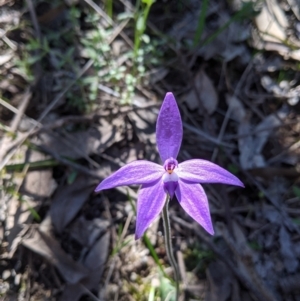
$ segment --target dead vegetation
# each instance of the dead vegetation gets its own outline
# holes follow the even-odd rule
[[[134,241],[136,188],[121,188],[96,195],[93,191],[99,181],[121,166],[136,159],[159,160],[155,143],[155,124],[159,107],[165,93],[172,90],[178,100],[184,124],[184,139],[179,159],[200,158],[212,160],[239,176],[246,186],[244,190],[218,185],[206,186],[216,233],[212,238],[189,219],[174,200],[171,204],[173,243],[181,274],[181,300],[238,301],[299,300],[300,258],[299,114],[300,6],[297,0],[269,0],[253,2],[231,1],[158,1],[152,5],[145,30],[139,22],[145,15],[145,4],[140,6],[127,0],[106,1],[78,0],[57,1],[37,0],[18,1],[0,0],[0,255],[0,300],[172,300],[172,273],[165,253],[161,221],[154,223],[143,240]],[[136,45],[136,34],[142,42]]]

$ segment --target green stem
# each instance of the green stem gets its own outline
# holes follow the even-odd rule
[[[167,255],[170,262],[173,268],[174,272],[175,279],[176,285],[176,296],[175,300],[178,301],[179,297],[179,271],[178,266],[174,257],[173,253],[171,235],[171,231],[168,208],[169,198],[168,196],[165,203],[165,204],[163,208],[163,221],[165,237],[165,242]]]

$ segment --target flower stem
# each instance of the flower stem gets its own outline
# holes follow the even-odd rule
[[[165,204],[163,208],[163,221],[165,238],[166,250],[168,258],[173,268],[174,272],[176,287],[176,296],[175,300],[178,301],[179,297],[179,271],[178,266],[174,257],[173,253],[171,235],[171,231],[169,215],[168,208],[169,200],[169,196],[167,196]]]

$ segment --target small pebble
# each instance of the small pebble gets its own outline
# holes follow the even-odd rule
[[[134,272],[132,272],[130,276],[130,280],[132,281],[136,281],[137,279],[137,274]]]
[[[7,280],[11,275],[11,272],[8,270],[4,270],[2,274],[2,278],[3,280]]]
[[[19,286],[21,281],[21,274],[17,274],[14,279],[14,282],[15,286]]]
[[[299,101],[299,97],[298,96],[294,96],[294,97],[289,98],[287,101],[289,105],[293,106],[297,105]]]

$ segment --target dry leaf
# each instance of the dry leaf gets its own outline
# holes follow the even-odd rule
[[[261,122],[255,127],[254,131],[258,133],[255,134],[255,138],[254,142],[256,150],[256,153],[261,153],[262,150],[269,137],[273,132],[274,134],[274,129],[281,124],[282,124],[283,120],[287,115],[287,111],[286,107],[282,107],[277,113],[272,114],[268,116]]]
[[[169,72],[169,69],[162,67],[158,68],[153,68],[155,69],[151,70],[150,77],[150,81],[152,85],[156,84],[156,83],[161,81],[162,79],[166,77]]]
[[[260,47],[256,47],[256,44],[252,46],[254,46],[259,49],[263,48],[267,51],[275,51],[282,55],[285,60],[292,59],[300,61],[300,51],[299,49],[295,50],[293,50],[289,47],[282,44],[274,43],[270,42],[266,42],[263,46],[261,44]]]
[[[52,176],[52,169],[46,168],[44,169],[29,171],[27,173],[20,191],[23,195],[27,195],[34,198],[43,198],[50,197],[56,188],[57,185],[55,181]],[[28,160],[29,163],[45,160],[50,157],[36,151],[30,150],[29,149],[28,154],[29,157]]]
[[[227,94],[226,97],[226,101],[229,107],[230,107],[231,113],[232,118],[236,120],[237,122],[241,123],[246,117],[246,111],[243,104],[242,103],[235,95],[231,95]]]
[[[206,295],[205,298],[206,301],[224,301],[228,300],[228,299],[231,294],[231,283],[232,277],[231,273],[229,273],[228,269],[225,265],[225,264],[219,261],[216,261],[211,263],[206,271],[207,278],[209,283],[209,290]]]
[[[295,16],[297,17],[298,21],[300,21],[300,4],[299,0],[287,0],[287,1]]]
[[[64,279],[69,283],[73,284],[77,283],[88,275],[88,271],[83,265],[79,263],[74,261],[60,246],[58,242],[49,231],[48,233],[36,231],[32,238],[28,238],[23,240],[23,245],[42,256],[50,262],[57,267]]]
[[[87,255],[84,261],[84,266],[88,268],[88,269],[92,271],[97,271],[101,276],[103,268],[103,267],[108,255],[109,243],[109,236],[110,238],[109,232],[107,232],[96,242]]]
[[[121,119],[114,119],[114,121],[110,123],[104,119],[101,120],[101,125],[96,127],[90,127],[88,130],[70,133],[65,137],[58,136],[51,133],[42,133],[39,140],[36,143],[62,156],[63,156],[75,159],[81,158],[95,153],[99,154],[103,152],[114,143],[120,141],[122,138],[121,131],[123,120]]]
[[[84,265],[90,270],[88,276],[81,280],[79,284],[69,284],[65,287],[62,295],[59,300],[62,301],[78,301],[85,292],[86,294],[86,290],[93,290],[98,288],[99,283],[102,276],[104,265],[106,261],[108,255],[109,243],[109,238],[110,236],[108,232],[102,236],[95,244],[88,254],[84,261]]]
[[[76,215],[90,195],[95,187],[96,183],[94,179],[88,179],[84,176],[80,176],[70,185],[65,187],[61,187],[56,193],[53,198],[50,210],[50,214],[53,225],[55,229],[58,233],[61,233],[65,227]]]
[[[141,141],[145,143],[149,142],[154,145],[155,145],[156,141],[155,126],[158,113],[157,108],[148,108],[150,109],[132,111],[128,115],[133,124],[133,128],[140,140]],[[136,96],[133,102],[141,107],[142,107],[147,105],[147,101],[145,98]]]
[[[285,31],[288,26],[288,22],[286,17],[284,13],[278,4],[276,0],[269,0],[268,3],[263,1],[263,6],[260,14],[255,17],[255,22],[261,34],[261,36],[265,41],[272,42],[281,42],[286,40],[286,33]]]
[[[82,296],[85,292],[85,288],[80,284],[69,284],[64,287],[64,290],[62,294],[59,298],[58,301],[78,301]]]
[[[263,49],[267,51],[275,51],[279,53],[285,60],[292,59],[300,61],[299,40],[288,34],[287,33],[289,29],[292,25],[288,23],[288,19],[284,12],[281,8],[276,0],[269,0],[264,2],[261,12],[256,18],[256,24],[259,32],[252,30],[252,38],[251,45],[258,49]],[[288,44],[293,46],[293,47],[285,45],[288,39]],[[289,0],[290,2],[294,2],[294,0]]]
[[[203,106],[209,115],[213,114],[218,106],[218,95],[214,86],[212,82],[205,72],[203,68],[196,74],[195,81],[195,88],[197,91],[192,90],[186,95],[185,100],[190,110],[198,109],[199,114],[205,114],[201,109]],[[201,104],[198,102],[201,101]]]
[[[90,247],[94,244],[97,239],[106,231],[109,223],[107,221],[100,218],[95,218],[91,220],[87,220],[84,216],[81,216],[75,220],[72,224],[69,230],[70,231],[70,235],[78,242],[82,245],[89,248]]]
[[[12,59],[14,55],[14,53],[12,52],[7,52],[7,53],[0,55],[0,66],[4,65],[6,63]]]
[[[252,128],[249,120],[246,118],[241,123],[238,128],[238,133],[241,137],[239,139],[240,162],[242,167],[245,169],[257,168],[261,168],[266,166],[265,160],[262,154],[263,149],[271,134],[274,133],[274,129],[281,124],[283,119],[287,116],[287,111],[285,107],[283,107],[276,113],[272,114],[268,116],[253,129],[254,134],[251,135]]]

